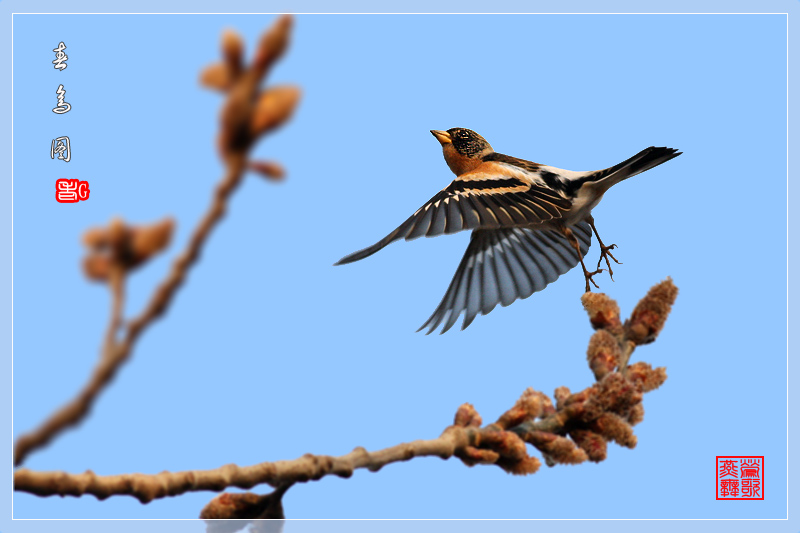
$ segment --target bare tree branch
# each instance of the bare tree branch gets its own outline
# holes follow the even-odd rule
[[[587,294],[581,299],[596,330],[590,342],[587,357],[597,382],[574,395],[564,386],[555,391],[556,405],[543,393],[528,388],[512,407],[491,424],[481,427],[482,419],[472,405],[464,404],[457,410],[454,421],[437,439],[414,441],[371,452],[359,447],[340,457],[307,455],[294,460],[270,462],[244,467],[231,464],[212,470],[98,476],[93,473],[35,472],[23,468],[15,472],[15,489],[43,496],[92,494],[101,500],[113,495],[131,495],[145,503],[157,498],[202,490],[221,491],[228,487],[250,488],[265,483],[284,491],[294,483],[316,480],[328,475],[349,478],[356,469],[380,470],[384,466],[418,457],[434,456],[446,459],[456,456],[469,466],[477,464],[495,464],[509,473],[521,475],[535,473],[541,462],[528,454],[526,442],[540,451],[548,465],[581,463],[587,460],[598,462],[606,458],[606,441],[612,441],[632,449],[637,443],[631,427],[643,419],[642,394],[660,386],[666,379],[666,371],[641,362],[628,366],[626,359],[637,345],[652,342],[662,328],[677,294],[677,289],[668,278],[651,289],[624,324],[620,321],[618,305],[604,294]],[[269,504],[276,504],[267,496],[221,495],[211,502],[203,513],[229,519],[235,512],[253,519]]]

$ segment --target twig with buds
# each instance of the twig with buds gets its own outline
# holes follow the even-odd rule
[[[424,456],[435,456],[445,459],[455,456],[467,465],[493,464],[512,474],[523,475],[535,473],[542,463],[528,454],[527,443],[539,450],[548,466],[605,460],[608,440],[633,449],[637,441],[631,427],[643,420],[642,394],[657,388],[666,380],[665,368],[653,369],[643,361],[628,366],[629,358],[636,346],[653,342],[663,327],[677,295],[677,289],[668,278],[652,288],[624,323],[620,320],[618,304],[604,294],[588,293],[581,298],[595,331],[589,343],[587,360],[597,382],[580,392],[572,393],[564,386],[555,390],[555,404],[543,393],[528,388],[513,406],[493,423],[483,426],[481,417],[471,404],[463,404],[456,412],[454,422],[437,439],[412,441],[374,452],[360,448],[340,457],[307,455],[294,460],[262,463],[245,467],[226,465],[215,470],[98,476],[90,471],[80,474],[57,472],[33,472],[23,469],[15,471],[15,489],[40,495],[93,495],[101,499],[114,495],[131,495],[143,502],[191,491],[210,490],[219,491],[229,487],[250,488],[263,482],[277,489],[268,495],[224,493],[214,498],[202,511],[201,518],[283,518],[281,496],[295,483],[317,480],[330,474],[348,479],[356,469],[365,468],[374,472],[389,464]]]
[[[255,142],[284,124],[294,112],[300,96],[299,88],[286,86],[272,87],[262,91],[260,87],[271,66],[281,57],[289,42],[292,20],[290,16],[282,16],[262,38],[251,65],[245,69],[242,62],[244,44],[238,35],[230,31],[224,33],[222,42],[223,62],[209,67],[201,76],[201,83],[228,94],[221,115],[221,130],[218,142],[221,155],[226,164],[226,173],[214,192],[211,205],[193,233],[185,250],[178,256],[166,278],[157,288],[142,313],[123,326],[122,314],[125,283],[128,273],[165,248],[170,240],[174,225],[171,218],[150,226],[128,226],[117,218],[107,228],[91,228],[83,237],[90,252],[84,262],[84,272],[90,279],[108,283],[112,296],[111,318],[99,361],[87,383],[77,396],[50,416],[40,427],[18,438],[15,447],[14,465],[20,465],[31,452],[44,446],[64,430],[79,423],[88,413],[100,393],[112,380],[118,370],[131,354],[136,340],[146,328],[166,310],[197,259],[211,231],[224,216],[229,198],[249,168],[274,179],[283,177],[282,167],[275,162],[248,162],[248,154]],[[118,332],[122,328],[122,336],[118,340]]]

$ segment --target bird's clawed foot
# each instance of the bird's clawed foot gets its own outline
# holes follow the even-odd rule
[[[616,259],[610,251],[617,247],[616,243],[609,246],[605,246],[600,243],[601,252],[600,257],[598,261],[597,267],[599,268],[602,261],[605,260],[608,268],[609,275],[613,282],[613,271],[610,264],[609,257],[617,264],[623,264]]]
[[[589,272],[584,266],[583,268],[586,284],[585,292],[591,292],[590,281],[593,286],[599,289],[599,287],[595,281],[593,280],[593,276],[600,273],[605,270],[599,268],[593,272]]]

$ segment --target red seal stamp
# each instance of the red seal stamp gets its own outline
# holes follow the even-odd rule
[[[56,189],[55,198],[60,203],[76,203],[80,201],[84,201],[89,198],[90,192],[88,181],[83,181],[76,179],[58,179],[56,182]]]
[[[764,500],[764,456],[716,456],[716,500]]]

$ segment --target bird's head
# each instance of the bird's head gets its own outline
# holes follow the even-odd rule
[[[446,131],[430,130],[442,146],[444,156],[448,165],[456,175],[460,175],[478,166],[484,156],[493,152],[491,145],[480,135],[473,131],[465,128],[452,128]]]

